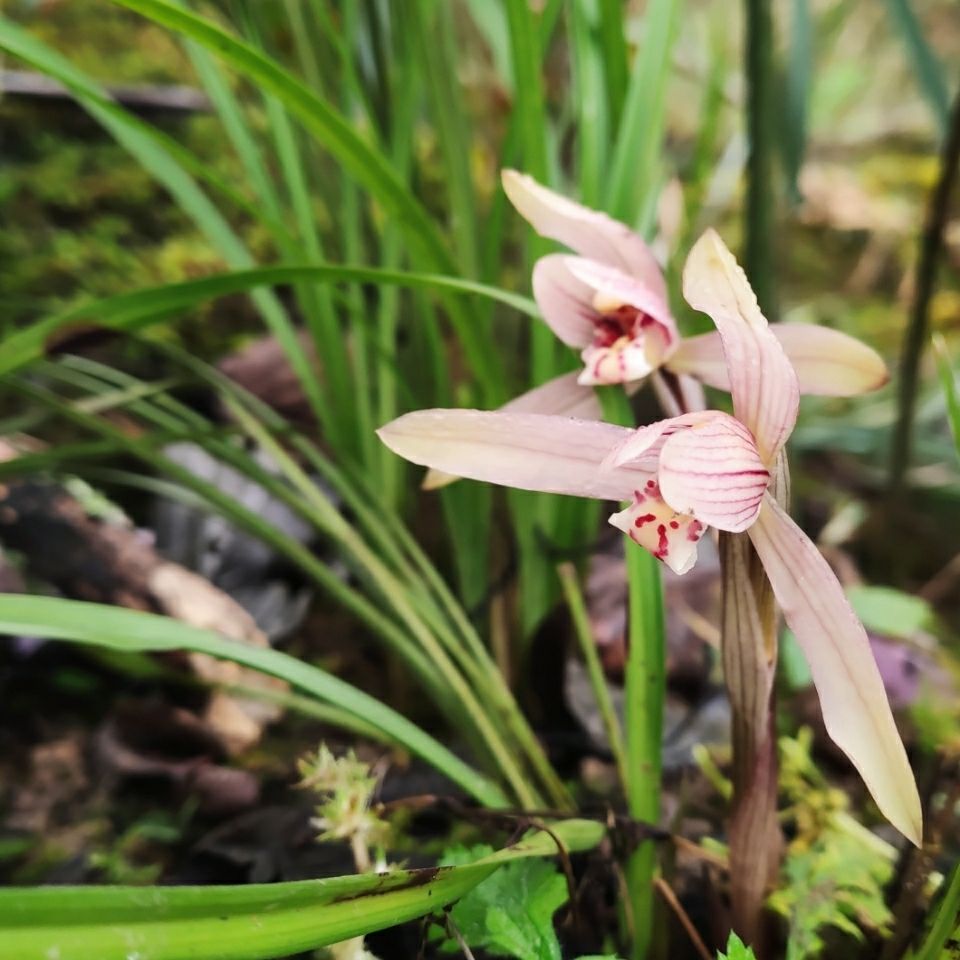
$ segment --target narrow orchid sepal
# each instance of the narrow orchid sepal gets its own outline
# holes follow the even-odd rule
[[[864,628],[850,606],[837,579],[813,543],[768,494],[756,522],[748,532],[766,572],[784,616],[806,656],[817,689],[827,732],[856,768],[884,816],[913,843],[919,846],[922,839],[922,814],[918,791]]]
[[[730,376],[730,386],[736,417],[752,432],[764,463],[771,464],[794,427],[799,406],[799,393],[797,376],[778,340],[772,334],[743,271],[716,232],[709,228],[692,248],[683,270],[683,292],[689,304],[712,318],[718,330]]]
[[[584,420],[602,420],[602,409],[594,389],[578,384],[578,371],[572,371],[554,378],[518,396],[500,408],[501,412],[550,414]],[[432,469],[427,471],[420,487],[425,490],[435,490],[440,489],[458,480],[458,476]]]
[[[780,343],[796,373],[801,394],[843,397],[859,395],[878,389],[888,382],[889,374],[884,361],[876,351],[855,338],[833,329],[812,324],[798,323],[783,323],[770,326],[770,330]],[[694,376],[702,382],[713,388],[730,391],[730,382],[719,333],[713,332],[681,340],[665,365],[674,373]]]
[[[666,287],[660,266],[649,247],[641,237],[625,225],[603,213],[589,209],[541,185],[530,176],[507,168],[501,175],[503,188],[514,207],[542,236],[558,241],[582,256],[613,266],[643,281],[665,301]]]
[[[468,410],[427,410],[406,414],[377,430],[378,436],[393,452],[414,463],[454,475],[523,489],[609,500],[628,500],[651,476],[651,471],[633,464],[607,471],[600,470],[600,462],[632,431],[605,423],[537,414]]]

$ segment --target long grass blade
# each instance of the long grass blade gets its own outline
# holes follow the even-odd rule
[[[594,848],[604,836],[603,825],[588,820],[569,820],[553,824],[492,855],[461,866],[364,874],[326,879],[236,886],[74,887],[9,888],[0,892],[0,929],[6,960],[91,960],[129,960],[135,954],[153,960],[221,960],[265,960],[309,950],[402,923],[441,908],[459,898],[506,863],[529,857],[565,856]]]
[[[120,331],[132,331],[177,316],[208,300],[261,287],[281,285],[304,281],[330,283],[351,282],[380,284],[426,290],[463,293],[483,296],[501,302],[532,316],[538,316],[537,307],[528,298],[472,281],[446,276],[367,267],[325,265],[321,266],[280,266],[242,270],[118,295],[74,307],[15,332],[2,341],[3,349],[0,353],[0,375],[8,373],[39,357],[55,343],[54,335],[73,326],[95,325]]]
[[[922,26],[909,0],[885,0],[894,28],[901,38],[913,63],[920,88],[934,115],[941,134],[945,134],[949,123],[950,99],[948,85],[942,68],[924,34]]]
[[[682,0],[652,0],[646,7],[643,42],[636,56],[627,91],[622,120],[617,135],[608,184],[605,208],[607,212],[635,226],[644,214],[649,221],[655,208],[653,195],[661,177],[659,155],[662,145],[665,117],[667,83],[671,65],[671,57],[683,6]]]
[[[0,597],[0,633],[23,634],[107,647],[124,651],[190,650],[243,665],[286,681],[299,690],[351,712],[386,732],[483,802],[497,806],[507,801],[496,785],[465,764],[445,747],[414,724],[379,701],[326,672],[279,651],[242,644],[161,616],[115,607],[56,598],[6,594]]]

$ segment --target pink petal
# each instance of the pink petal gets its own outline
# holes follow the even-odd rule
[[[650,343],[650,338],[642,335],[631,339],[623,337],[610,346],[600,347],[589,345],[580,353],[584,366],[576,381],[583,386],[610,385],[634,383],[647,377],[659,364],[653,359],[663,352],[658,343]]]
[[[531,177],[513,170],[504,170],[501,175],[504,190],[518,212],[543,236],[559,241],[581,255],[619,268],[644,283],[665,301],[666,289],[661,269],[649,247],[640,236],[623,224],[602,213],[591,210],[544,187]]]
[[[735,414],[752,432],[764,462],[770,465],[792,430],[796,419],[799,401],[797,376],[778,341],[772,334],[742,270],[714,230],[708,230],[693,247],[686,262],[683,277],[684,295],[691,306],[709,315],[717,326],[722,343],[729,374]]]
[[[377,434],[392,451],[414,463],[459,476],[525,489],[609,500],[626,500],[651,477],[650,471],[634,465],[603,471],[599,466],[610,451],[632,431],[609,424],[538,414],[467,410],[427,410],[407,414],[381,427]]]
[[[885,694],[883,684],[864,629],[846,599],[841,586],[816,547],[769,495],[749,533],[788,623],[806,655],[819,696],[827,732],[854,764],[884,816],[918,847],[922,836],[921,806],[914,778]]]
[[[889,381],[889,373],[883,360],[877,352],[857,339],[835,330],[814,324],[774,324],[771,329],[783,347],[798,376],[801,394],[844,397],[862,394],[879,388]]]
[[[594,318],[598,316],[593,306],[594,290],[571,274],[566,263],[569,257],[559,254],[553,254],[539,259],[534,267],[532,281],[534,296],[546,322],[561,341],[572,347],[583,347],[590,343],[594,334]]]
[[[708,421],[716,417],[728,416],[716,411],[698,411],[659,421],[632,431],[611,452],[604,463],[605,467],[618,467],[633,462],[639,462],[656,465],[661,450],[667,438],[678,432]]]
[[[501,411],[548,414],[587,420],[602,420],[602,411],[594,389],[577,384],[578,371],[573,371],[555,378],[513,399],[500,408]],[[437,490],[461,478],[432,468],[426,474],[420,486],[425,490]]]
[[[835,330],[812,324],[771,324],[770,329],[782,346],[797,375],[801,395],[852,396],[878,389],[888,381],[888,370],[879,354],[861,341]],[[718,332],[682,340],[666,364],[673,372],[690,374],[710,386],[724,390],[730,390],[729,379]]]
[[[601,420],[603,415],[596,391],[591,387],[581,385],[578,381],[579,371],[575,370],[556,377],[518,396],[504,405],[500,410],[518,413],[528,413],[551,414],[585,420]]]
[[[632,540],[669,566],[675,573],[682,575],[693,567],[697,558],[697,545],[706,530],[705,525],[694,517],[678,513],[663,498],[655,480],[649,479],[642,488],[635,491],[630,505],[624,510],[611,516],[609,522],[629,536]]]
[[[757,517],[770,477],[746,428],[737,419],[725,414],[719,414],[709,420],[670,435],[662,446],[658,478],[663,497],[677,512],[691,515],[706,524],[728,532],[741,532],[747,529]]]
[[[678,341],[679,335],[664,295],[641,280],[598,261],[580,257],[565,257],[565,264],[573,276],[587,285],[594,291],[593,303],[600,313],[605,312],[598,307],[605,302],[614,305],[630,305],[653,320],[661,327],[667,346]]]

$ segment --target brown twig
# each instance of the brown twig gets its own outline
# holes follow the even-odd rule
[[[655,877],[654,886],[667,904],[677,917],[694,946],[699,955],[707,960],[713,960],[712,955],[701,938],[685,909],[679,901],[670,885],[661,877]]]
[[[929,309],[934,290],[948,216],[950,199],[960,166],[960,91],[953,104],[949,128],[942,149],[939,177],[929,198],[924,229],[921,235],[914,301],[910,319],[905,332],[900,369],[898,401],[898,417],[891,447],[890,480],[891,495],[895,496],[902,491],[905,473],[911,457],[913,419],[919,382],[919,369],[923,351],[929,337]]]

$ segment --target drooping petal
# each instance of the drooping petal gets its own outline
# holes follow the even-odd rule
[[[577,381],[579,371],[572,371],[550,380],[518,396],[499,409],[504,412],[549,414],[586,420],[602,420],[602,410],[595,391],[590,387],[580,385]],[[436,490],[458,480],[457,476],[431,469],[426,474],[421,484],[423,490]]]
[[[594,290],[570,273],[566,262],[571,258],[561,254],[553,254],[539,259],[534,267],[532,281],[534,296],[546,322],[561,341],[572,347],[583,347],[590,343],[594,334],[594,319],[597,315],[593,305]]]
[[[702,522],[691,516],[677,512],[663,498],[655,480],[649,479],[642,488],[635,491],[630,506],[609,518],[609,523],[629,536],[632,540],[669,566],[675,573],[682,575],[693,567],[697,558],[697,545],[707,528]]]
[[[768,494],[756,523],[748,530],[787,621],[806,656],[818,692],[827,731],[857,769],[883,815],[910,840],[919,846],[922,835],[922,815],[918,792],[864,628],[850,606],[837,579],[813,543]]]
[[[583,421],[549,415],[469,410],[426,410],[407,414],[383,426],[377,434],[391,450],[409,461],[458,476],[524,489],[611,500],[627,500],[651,477],[650,471],[636,465],[602,471],[599,466],[612,449],[630,433],[628,429],[594,421]]]
[[[715,231],[709,229],[696,243],[688,256],[683,275],[684,296],[693,307],[709,315],[717,325],[730,375],[730,386],[736,416],[752,431],[764,462],[770,464],[788,437],[796,421],[799,399],[797,376],[778,340],[772,334],[743,271]]]
[[[747,429],[735,418],[722,413],[706,421],[674,433],[666,439],[661,450],[658,475],[661,493],[668,504],[680,513],[689,514],[706,524],[728,532],[741,532],[747,529],[757,517],[770,476]]]
[[[877,389],[888,381],[888,371],[880,355],[864,343],[839,331],[812,324],[791,323],[770,325],[770,329],[781,344],[797,375],[801,394],[845,397],[857,395]],[[670,370],[695,376],[704,383],[717,389],[730,390],[730,382],[719,334],[714,332],[682,340],[667,362]]]
[[[541,235],[562,243],[581,255],[616,267],[642,281],[662,298],[666,299],[666,288],[661,269],[649,247],[640,236],[623,224],[602,213],[591,210],[548,189],[529,176],[513,170],[504,170],[501,175],[504,190],[516,209]]]

